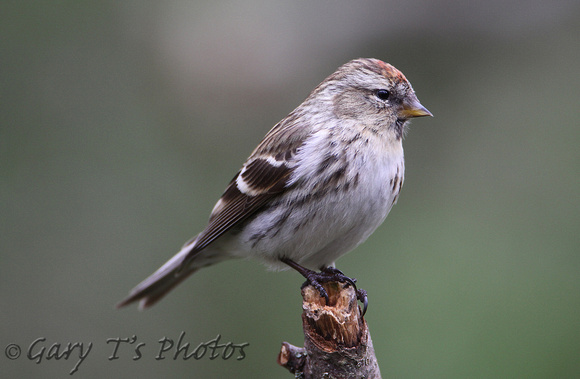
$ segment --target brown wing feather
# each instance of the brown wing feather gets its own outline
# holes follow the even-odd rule
[[[195,240],[195,245],[183,262],[182,267],[186,267],[190,260],[194,258],[197,253],[206,247],[234,226],[251,216],[267,202],[285,191],[287,182],[292,170],[284,163],[277,167],[269,164],[266,160],[256,159],[245,166],[245,170],[240,172],[230,183],[211,215],[209,224]],[[249,195],[242,192],[238,186],[238,179],[240,175],[245,184],[254,191],[260,191],[255,195]]]
[[[300,106],[281,122],[275,125],[268,133],[252,154],[241,170],[230,183],[211,214],[208,226],[191,243],[195,243],[191,251],[184,260],[181,267],[185,268],[188,264],[199,252],[237,224],[245,220],[251,216],[270,200],[280,195],[287,189],[286,184],[292,172],[293,158],[297,151],[311,131],[311,127],[298,125],[297,120],[301,119]],[[242,183],[244,188],[239,188]]]

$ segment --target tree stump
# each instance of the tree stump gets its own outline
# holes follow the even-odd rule
[[[313,378],[381,378],[380,372],[367,325],[361,314],[354,288],[343,283],[329,282],[323,284],[329,298],[329,305],[314,287],[308,285],[302,289],[303,303],[303,311],[302,315],[304,338],[304,348],[300,348],[283,341],[278,358],[278,363],[287,369],[297,377],[308,379]]]

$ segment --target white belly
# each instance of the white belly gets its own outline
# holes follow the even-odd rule
[[[227,238],[227,246],[223,246],[230,254],[241,257],[250,257],[260,259],[273,268],[286,268],[278,259],[285,257],[312,269],[319,269],[324,266],[332,265],[337,258],[353,249],[368,238],[373,231],[382,223],[396,200],[402,184],[404,172],[403,150],[400,144],[392,146],[381,146],[377,149],[369,149],[367,145],[362,151],[372,151],[377,154],[363,155],[356,152],[362,149],[348,149],[354,155],[346,157],[344,151],[340,152],[345,159],[333,161],[329,171],[337,170],[348,161],[348,169],[344,170],[342,178],[325,186],[320,185],[329,175],[319,173],[320,164],[326,155],[318,151],[309,151],[307,145],[300,153],[309,160],[307,164],[297,165],[291,180],[295,185],[251,221],[233,238]]]

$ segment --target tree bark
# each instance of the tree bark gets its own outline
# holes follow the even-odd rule
[[[380,372],[374,351],[367,324],[361,314],[354,288],[350,286],[343,287],[344,283],[329,282],[323,284],[329,296],[329,305],[313,286],[307,286],[302,289],[303,303],[303,311],[302,315],[304,338],[304,348],[299,348],[284,341],[278,357],[278,363],[296,376],[307,379],[314,378],[381,378]]]

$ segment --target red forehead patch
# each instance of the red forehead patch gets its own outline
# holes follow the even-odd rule
[[[380,73],[385,76],[387,77],[396,78],[402,81],[407,81],[406,77],[404,76],[402,72],[401,72],[393,66],[380,60],[376,60],[376,63],[381,72]]]

